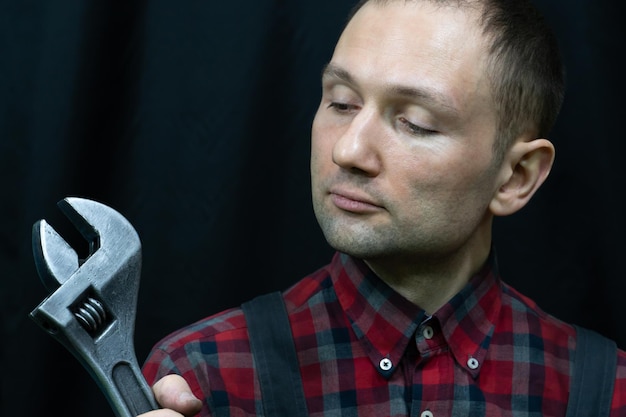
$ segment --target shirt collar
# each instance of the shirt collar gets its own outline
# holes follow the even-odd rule
[[[426,317],[423,310],[396,292],[372,272],[363,261],[339,252],[334,256],[330,266],[330,272],[338,299],[365,351],[374,366],[384,377],[389,378],[400,361],[417,328]],[[487,351],[500,307],[500,287],[497,283],[498,279],[494,252],[484,266],[463,289],[432,316],[439,321],[443,334],[456,361],[476,378]]]
[[[476,378],[479,373],[487,353],[501,308],[501,300],[502,292],[495,253],[496,252],[492,250],[487,262],[470,280],[466,286],[447,303],[438,310],[434,315],[438,320],[447,343],[458,364],[464,368]]]

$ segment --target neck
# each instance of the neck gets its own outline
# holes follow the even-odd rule
[[[413,258],[407,262],[398,262],[398,259],[386,259],[364,260],[371,270],[392,288],[408,300],[425,310],[428,315],[433,314],[453,297],[468,283],[470,279],[482,266],[488,257],[490,247],[486,247],[478,252],[471,254],[453,254],[434,260],[430,257],[426,260]]]

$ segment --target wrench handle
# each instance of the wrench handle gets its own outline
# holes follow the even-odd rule
[[[139,414],[159,408],[151,389],[142,374],[132,347],[130,339],[119,332],[114,332],[108,342],[94,341],[70,314],[68,309],[64,308],[63,315],[59,314],[59,308],[49,306],[50,299],[48,299],[30,313],[30,317],[74,355],[98,384],[115,413],[116,417],[135,417]],[[66,323],[58,319],[67,318]],[[57,313],[51,315],[50,310]]]
[[[113,393],[109,392],[108,395],[111,399],[114,407],[118,408],[118,415],[129,415],[134,416],[149,411],[157,409],[158,407],[150,388],[137,367],[127,363],[119,363],[112,369],[112,376],[113,384],[117,392]]]

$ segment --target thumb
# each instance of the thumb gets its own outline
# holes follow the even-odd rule
[[[188,416],[193,415],[199,412],[202,406],[202,402],[193,394],[188,383],[180,375],[172,374],[162,378],[154,384],[152,388],[156,399],[161,407],[171,409]]]

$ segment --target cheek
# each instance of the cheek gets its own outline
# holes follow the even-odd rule
[[[320,124],[314,120],[311,135],[311,140],[310,173],[313,184],[316,183],[325,170],[325,166],[331,159],[331,150],[329,149],[328,140],[324,140],[325,136],[322,129],[320,128]]]
[[[324,122],[323,117],[316,116],[313,120],[311,132],[311,169],[313,174],[316,169],[321,169],[327,164],[332,163],[333,137],[332,130],[328,124]]]
[[[494,179],[494,174],[490,166],[490,161],[485,156],[473,155],[469,157],[451,157],[452,153],[422,152],[411,158],[396,156],[394,164],[388,165],[388,169],[394,171],[389,173],[393,178],[399,192],[411,196],[412,199],[425,200],[459,201],[464,195],[473,200],[477,198],[483,199],[489,197]]]
[[[311,154],[311,168],[318,165],[320,156],[322,153],[322,149],[321,136],[318,126],[317,128],[314,122],[311,134],[310,150]]]

